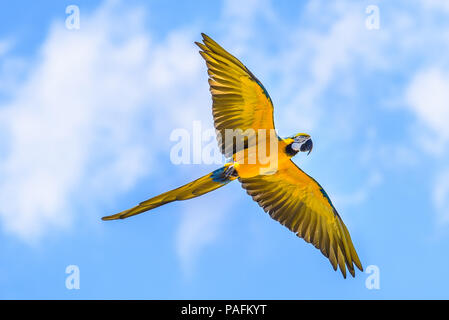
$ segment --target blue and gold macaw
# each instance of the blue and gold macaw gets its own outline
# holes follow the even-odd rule
[[[302,133],[283,139],[278,137],[277,160],[277,170],[270,174],[261,174],[260,168],[263,164],[241,161],[249,144],[244,145],[240,150],[233,145],[228,146],[223,139],[219,139],[219,146],[224,155],[232,159],[225,166],[190,183],[147,200],[132,208],[110,216],[102,217],[103,220],[124,219],[158,207],[173,201],[190,199],[200,196],[223,186],[234,180],[238,179],[245,190],[271,217],[320,250],[330,261],[334,269],[340,268],[342,274],[346,279],[346,268],[355,277],[355,266],[364,271],[352,242],[349,232],[327,194],[318,182],[297,167],[291,158],[299,152],[311,152],[313,145],[310,135]],[[226,129],[243,130],[252,129],[257,133],[259,129],[274,130],[273,105],[270,97],[261,82],[236,58],[226,51],[207,35],[202,34],[203,43],[195,42],[201,49],[200,53],[206,63],[208,70],[210,90],[212,95],[214,123],[218,136],[224,137]]]

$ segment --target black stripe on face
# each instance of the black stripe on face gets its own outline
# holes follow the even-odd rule
[[[289,144],[288,144],[285,149],[285,150],[287,154],[287,155],[292,156],[296,155],[299,152],[295,150],[292,147],[292,145],[293,143]]]

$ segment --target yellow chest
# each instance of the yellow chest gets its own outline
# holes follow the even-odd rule
[[[240,151],[234,154],[233,159],[235,168],[240,177],[244,178],[248,178],[260,175],[274,174],[282,166],[284,162],[290,160],[291,156],[287,154],[285,150],[291,139],[286,139],[271,141],[267,140],[264,144],[259,144]]]

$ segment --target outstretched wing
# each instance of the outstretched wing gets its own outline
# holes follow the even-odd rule
[[[123,219],[148,211],[171,202],[185,200],[197,197],[219,188],[236,179],[234,176],[227,176],[226,172],[230,164],[226,164],[225,166],[187,184],[173,190],[166,192],[142,202],[136,206],[130,209],[108,216],[103,217],[102,220],[110,220]]]
[[[200,54],[205,59],[208,69],[210,90],[212,95],[214,124],[218,134],[217,136],[220,148],[225,156],[230,157],[239,150],[238,146],[242,146],[248,143],[246,138],[242,138],[245,142],[237,141],[226,143],[225,129],[240,130],[244,132],[249,129],[253,129],[256,136],[258,129],[274,130],[273,111],[273,105],[268,93],[259,80],[236,58],[226,51],[212,39],[206,35],[202,34],[204,44],[195,42],[201,49]]]
[[[312,244],[322,252],[330,261],[335,271],[339,267],[344,277],[346,278],[346,265],[351,275],[355,275],[353,263],[361,270],[363,269],[347,229],[328,196],[321,186],[312,178],[305,173],[291,161],[287,161],[274,175],[262,175],[250,178],[240,178],[243,187],[264,210],[269,213],[271,217],[281,223],[306,241]]]

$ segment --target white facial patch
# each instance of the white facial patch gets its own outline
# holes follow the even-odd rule
[[[294,138],[294,142],[291,145],[291,147],[294,151],[299,152],[301,147],[306,141],[310,139],[310,137],[306,136],[298,136]]]
[[[300,146],[301,148],[302,143],[294,142],[291,144],[291,148],[295,151],[299,152],[300,150]]]

